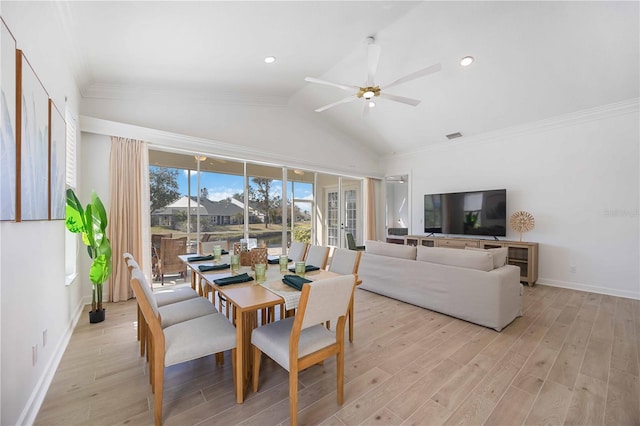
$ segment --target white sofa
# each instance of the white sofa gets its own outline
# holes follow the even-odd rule
[[[466,250],[446,248],[417,247],[393,244],[376,241],[365,241],[366,249],[362,256],[358,274],[362,282],[360,288],[412,304],[491,328],[499,331],[521,315],[522,286],[518,267],[506,264],[506,249],[480,250]]]

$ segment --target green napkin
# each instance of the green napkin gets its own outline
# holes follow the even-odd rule
[[[320,268],[316,266],[310,265],[305,265],[305,272],[309,272],[319,270]],[[291,267],[293,268],[289,268],[290,273],[291,272],[295,272],[295,267]]]
[[[251,278],[247,273],[243,273],[235,276],[225,277],[227,278],[214,279],[214,283],[219,286],[223,286],[233,284],[246,282],[254,280],[252,276]]]
[[[230,253],[226,250],[224,248],[223,250],[222,248],[221,253],[222,255],[226,255]]]
[[[277,258],[268,258],[267,262],[270,264],[279,264],[279,257],[275,257]],[[288,259],[287,264],[289,261]]]
[[[188,261],[191,262],[203,261],[212,260],[214,259],[213,255],[205,255],[203,256],[192,256],[187,258]]]
[[[298,290],[301,290],[304,284],[312,282],[312,281],[296,275],[285,275],[282,280],[284,284],[285,284]]]
[[[204,272],[218,270],[222,270],[230,268],[230,265],[225,263],[226,264],[212,265],[199,265],[198,268],[201,272]]]

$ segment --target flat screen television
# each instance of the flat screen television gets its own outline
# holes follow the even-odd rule
[[[458,234],[462,235],[506,237],[506,189],[493,190],[435,194],[424,194],[424,233]]]

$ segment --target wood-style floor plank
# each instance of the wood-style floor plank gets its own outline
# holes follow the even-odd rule
[[[299,423],[333,426],[364,425],[439,425],[443,424],[528,425],[556,424],[579,425],[640,425],[640,301],[538,285],[523,288],[523,315],[500,332],[358,289],[355,294],[355,341],[345,345],[345,403],[337,405],[334,358],[299,373]],[[114,424],[145,425],[153,424],[153,402],[146,359],[139,357],[136,336],[136,306],[134,301],[107,304],[107,321],[89,325],[85,314],[75,329],[34,424],[39,425],[91,425]],[[262,360],[259,392],[249,392],[243,404],[236,404],[230,354],[226,352],[224,365],[216,365],[213,356],[166,368],[163,412],[165,425],[288,425],[288,373],[271,360]]]

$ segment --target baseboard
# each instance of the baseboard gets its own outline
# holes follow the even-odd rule
[[[640,292],[633,293],[635,292],[616,289],[612,289],[607,287],[596,286],[580,283],[568,282],[543,278],[539,278],[536,282],[536,285],[545,285],[562,288],[607,295],[632,299],[640,300]]]
[[[34,424],[38,413],[53,379],[58,366],[63,356],[68,345],[74,330],[81,316],[87,302],[86,298],[82,298],[76,308],[76,312],[55,349],[51,358],[46,366],[43,374],[38,381],[27,403],[16,424],[23,425],[29,425]]]

